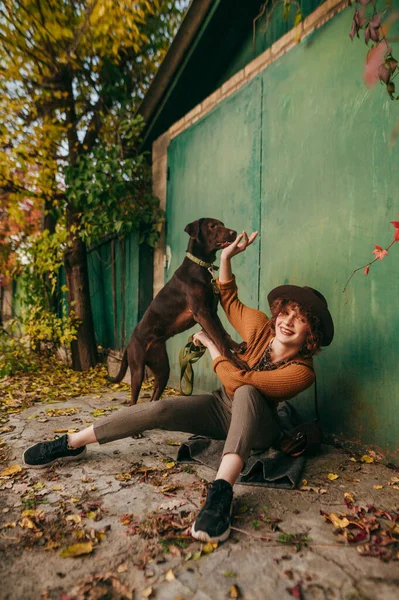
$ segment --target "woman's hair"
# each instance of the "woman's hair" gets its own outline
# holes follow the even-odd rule
[[[297,314],[299,316],[306,319],[309,325],[309,331],[300,352],[305,358],[309,358],[321,351],[322,332],[320,326],[320,320],[310,309],[303,307],[296,302],[286,299],[278,298],[271,304],[272,328],[275,330],[276,319],[279,314],[288,308],[294,310]]]

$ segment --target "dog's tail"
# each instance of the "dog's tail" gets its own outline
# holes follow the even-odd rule
[[[128,366],[127,350],[126,348],[123,354],[121,365],[118,374],[114,377],[108,376],[108,380],[113,383],[120,383],[124,377],[126,373]]]

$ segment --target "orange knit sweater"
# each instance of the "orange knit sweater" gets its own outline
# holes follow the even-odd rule
[[[278,402],[284,399],[292,398],[313,384],[315,377],[314,372],[305,365],[313,366],[313,359],[305,359],[299,354],[290,361],[273,371],[245,371],[235,367],[225,356],[220,356],[213,361],[213,369],[217,374],[229,395],[233,396],[236,389],[243,385],[252,385],[267,397]],[[238,299],[236,282],[234,275],[232,280],[222,283],[217,280],[220,296],[221,304],[231,324],[247,344],[247,351],[240,356],[252,370],[257,364],[274,334],[270,319],[261,311],[247,307]],[[302,365],[295,364],[295,361],[301,361]]]

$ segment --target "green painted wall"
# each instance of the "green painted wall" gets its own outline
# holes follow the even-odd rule
[[[381,85],[369,90],[361,82],[366,50],[363,41],[350,42],[349,36],[352,9],[347,9],[269,67],[258,77],[170,143],[168,159],[170,170],[167,205],[168,241],[172,249],[171,273],[182,260],[187,239],[183,231],[186,222],[201,216],[217,216],[234,228],[251,230],[260,224],[260,240],[235,267],[242,299],[253,306],[257,305],[259,285],[259,306],[266,310],[266,295],[273,286],[286,282],[316,287],[328,297],[336,327],[335,341],[315,360],[319,383],[322,423],[328,432],[353,443],[380,450],[387,458],[398,461],[399,411],[395,408],[399,397],[398,359],[399,310],[398,279],[399,272],[398,247],[393,247],[388,257],[374,266],[368,278],[359,274],[353,278],[345,295],[342,290],[352,270],[372,259],[373,243],[388,245],[393,236],[393,228],[389,222],[398,217],[399,146],[389,147],[390,134],[399,116],[397,103],[391,101]],[[209,375],[210,359],[203,359],[196,368],[198,389],[209,389],[217,382]],[[313,392],[309,389],[296,402],[305,415],[311,415]],[[183,342],[180,335],[169,344],[175,382],[177,353]]]
[[[228,67],[219,80],[217,87],[221,85],[236,73],[257,57],[285,34],[293,28],[296,13],[296,9],[293,5],[286,20],[283,19],[283,2],[279,2],[271,13],[269,8],[260,18],[255,21],[244,40],[234,54]],[[323,4],[324,0],[299,0],[298,4],[300,5],[303,21],[308,16],[319,6]]]
[[[165,279],[170,277],[182,261],[189,239],[184,230],[186,224],[201,217],[214,217],[223,221],[226,226],[239,230],[244,226],[257,229],[260,223],[260,165],[259,161],[261,132],[261,81],[257,80],[248,85],[239,95],[226,101],[206,118],[171,142],[168,154],[168,163],[170,171],[166,212],[167,224],[167,244],[172,248],[172,260]],[[242,255],[236,259],[240,270],[253,283],[242,289],[242,299],[249,304],[258,305],[257,262],[252,256]],[[206,356],[197,364],[196,375],[199,385],[205,390],[217,385],[217,377],[212,373],[210,358]],[[189,333],[184,333],[168,341],[168,352],[171,364],[172,381],[177,385],[178,361],[179,349],[186,343]]]

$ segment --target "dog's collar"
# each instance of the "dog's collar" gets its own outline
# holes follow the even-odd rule
[[[187,258],[199,265],[205,268],[214,270],[218,270],[220,268],[210,263],[206,262],[196,257],[192,254],[188,252],[185,253],[185,254]]]

